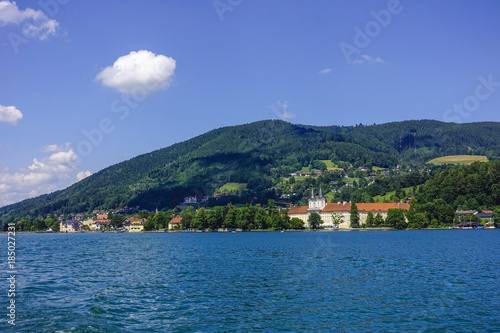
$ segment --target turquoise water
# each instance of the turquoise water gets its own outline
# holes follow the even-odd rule
[[[325,331],[348,332],[500,332],[500,230],[464,230],[460,231],[395,231],[207,233],[85,234],[17,234],[17,311],[16,332],[225,332]],[[1,235],[0,240],[2,277],[6,276],[7,235]],[[6,309],[8,284],[4,282],[1,293],[2,308]],[[5,309],[0,324],[1,332],[9,330]]]

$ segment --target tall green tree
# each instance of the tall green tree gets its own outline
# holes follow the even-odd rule
[[[407,224],[405,216],[406,210],[402,209],[389,209],[387,215],[386,220],[386,224],[390,226],[395,229],[400,230],[405,229],[407,228]]]
[[[375,227],[380,227],[384,225],[384,219],[380,213],[377,213],[375,216],[374,223]]]
[[[237,211],[235,207],[231,205],[228,210],[225,217],[224,222],[225,229],[226,228],[236,228],[236,223]]]
[[[250,205],[251,204],[246,204],[245,207],[239,209],[239,213],[237,219],[237,223],[238,227],[247,230],[259,228],[255,221],[255,208]]]
[[[370,212],[372,211],[368,212],[366,222],[366,227],[374,227],[375,225],[375,218],[372,212]]]
[[[40,217],[36,219],[36,229],[39,230],[44,230],[46,229],[45,220],[42,218]]]
[[[169,214],[167,212],[163,211],[159,211],[156,215],[155,213],[153,220],[154,220],[154,227],[156,230],[166,228],[168,227],[168,221],[169,223],[171,219]]]
[[[323,223],[323,222],[320,215],[317,213],[311,213],[309,216],[308,220],[309,226],[312,229],[318,229]]]
[[[304,227],[304,222],[300,219],[295,217],[290,220],[290,228],[293,229],[303,229]]]
[[[208,226],[208,215],[206,210],[204,207],[200,207],[202,208],[199,208],[196,214],[195,221],[195,226],[198,228],[207,228]]]
[[[155,228],[155,223],[153,219],[152,218],[148,218],[144,224],[144,230],[149,231],[154,230]]]
[[[256,205],[255,208],[255,221],[258,226],[262,229],[266,229],[269,228],[269,223],[267,214],[264,208],[259,205]]]
[[[184,229],[188,229],[193,227],[192,226],[196,213],[195,210],[193,206],[188,206],[187,208],[182,211],[180,215],[182,218],[182,225]]]
[[[26,220],[23,219],[17,222],[15,228],[16,226],[16,231],[25,231],[29,230],[28,227]]]
[[[45,218],[44,224],[45,222],[45,227],[48,228],[52,228],[53,230],[53,225],[55,221],[53,218],[47,218],[46,220]]]
[[[500,223],[500,206],[498,206],[493,210],[492,214],[494,219],[494,222],[499,223]]]
[[[360,219],[358,209],[356,203],[353,202],[351,205],[350,216],[350,227],[353,228],[359,228],[360,225],[359,224]]]
[[[220,206],[216,206],[211,208],[210,207],[207,218],[209,228],[214,229],[220,228],[223,225],[224,221],[224,207]]]
[[[409,215],[407,213],[408,221],[408,228],[413,229],[422,229],[427,227],[428,225],[427,217],[426,217],[425,213],[416,213]]]
[[[114,214],[111,220],[110,224],[115,228],[119,228],[123,227],[124,217],[119,214]]]
[[[60,224],[58,220],[54,219],[52,219],[53,221],[51,228],[54,232],[59,232],[60,230]]]

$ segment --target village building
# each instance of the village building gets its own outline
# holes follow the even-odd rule
[[[108,219],[108,215],[107,213],[105,214],[98,214],[97,217],[98,220],[106,220]]]
[[[491,221],[493,219],[493,215],[491,210],[485,210],[480,213],[478,213],[475,215],[481,219],[481,220],[486,221]]]
[[[130,217],[125,219],[123,225],[125,230],[129,232],[140,232],[144,230],[143,226],[146,220],[141,218]]]
[[[60,232],[77,232],[81,230],[81,222],[76,220],[65,220],[61,222],[60,223]]]
[[[464,218],[462,217],[469,215],[474,215],[478,214],[478,211],[476,210],[458,210],[454,213],[460,218]]]
[[[108,227],[110,226],[110,220],[97,220],[90,226],[91,231],[95,231],[104,230]]]
[[[288,216],[291,218],[298,218],[302,220],[307,228],[308,226],[308,219],[311,213],[317,213],[320,215],[323,222],[322,227],[327,228],[336,228],[332,217],[334,214],[338,216],[342,222],[337,226],[341,228],[350,228],[350,214],[352,204],[346,202],[330,203],[326,203],[326,198],[323,197],[321,188],[317,199],[314,195],[314,189],[312,191],[308,206],[295,206],[288,211]],[[360,219],[360,225],[365,224],[369,211],[374,215],[380,214],[385,220],[389,209],[402,209],[409,210],[410,206],[408,203],[356,203]]]
[[[190,197],[185,197],[184,199],[184,203],[187,204],[194,204],[198,203],[198,200],[196,196],[188,196]]]
[[[168,229],[171,230],[176,229],[180,229],[182,226],[182,218],[180,217],[174,217],[168,224]]]
[[[88,219],[83,221],[83,226],[88,227],[90,229],[94,223],[94,220],[92,219]]]
[[[144,229],[144,219],[133,218],[129,218],[130,221],[129,232],[142,232]]]

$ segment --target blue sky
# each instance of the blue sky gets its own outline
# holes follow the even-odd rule
[[[261,1],[257,0],[173,1],[156,0],[132,1],[25,0],[16,2],[0,0],[0,206],[63,188],[108,166],[141,154],[179,142],[219,127],[280,118],[295,123],[318,125],[345,125],[381,123],[414,119],[430,119],[459,122],[499,121],[500,91],[500,3],[496,1],[426,1],[422,0],[380,1]]]

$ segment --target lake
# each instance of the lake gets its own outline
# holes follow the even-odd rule
[[[244,233],[180,233],[16,234],[16,332],[251,332],[302,331],[371,332],[500,332],[500,230],[436,230],[427,231],[248,232]],[[0,241],[3,256],[0,265],[3,277],[1,331],[6,331],[11,327],[7,322],[7,234],[1,234]]]

